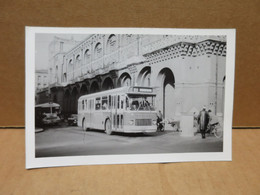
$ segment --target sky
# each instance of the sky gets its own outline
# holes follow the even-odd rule
[[[37,70],[44,69],[48,69],[48,49],[49,45],[54,38],[56,36],[61,38],[70,39],[71,39],[72,36],[76,41],[83,41],[86,37],[90,36],[86,34],[87,35],[65,34],[55,34],[39,33],[35,35],[35,66]]]

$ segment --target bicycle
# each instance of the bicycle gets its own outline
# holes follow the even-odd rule
[[[206,133],[213,134],[214,134],[214,136],[218,138],[222,138],[223,136],[223,132],[222,127],[221,127],[219,122],[212,124],[208,124],[208,126],[206,132]]]

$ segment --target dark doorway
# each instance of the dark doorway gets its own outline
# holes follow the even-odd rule
[[[112,79],[109,77],[108,77],[103,81],[102,90],[102,91],[112,89],[114,88],[114,85]]]
[[[175,85],[175,79],[172,71],[168,68],[163,68],[159,73],[157,79],[157,85],[161,86],[160,87],[159,92],[157,99],[158,100],[157,102],[159,110],[162,110],[163,115],[165,119],[168,119],[173,118],[176,109],[175,96],[175,89],[174,91]]]

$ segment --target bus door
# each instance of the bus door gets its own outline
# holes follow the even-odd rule
[[[86,116],[88,124],[89,124],[89,127],[92,127],[92,122],[91,124],[92,120],[92,116],[94,107],[94,99],[90,99],[89,102],[89,107],[87,111],[87,116]]]
[[[117,131],[117,95],[112,95],[111,98],[111,118],[112,130]]]
[[[124,113],[125,101],[125,97],[126,99],[125,95],[120,95],[120,102],[118,112],[118,124],[120,131],[123,131],[124,123]]]
[[[122,131],[123,129],[123,119],[124,101],[125,101],[124,99],[125,97],[121,95],[113,95],[112,98],[112,105],[111,114],[112,130],[117,131]]]

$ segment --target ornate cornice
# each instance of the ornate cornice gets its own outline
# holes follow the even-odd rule
[[[224,56],[225,58],[226,54],[226,42],[217,41],[213,40],[206,40],[198,43],[196,43],[180,42],[154,51],[146,54],[144,55],[148,60],[150,65],[151,64],[163,61],[165,61],[176,58],[195,57],[206,55],[209,57],[211,55]]]

